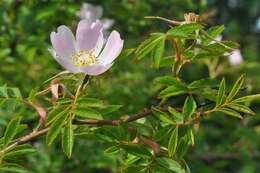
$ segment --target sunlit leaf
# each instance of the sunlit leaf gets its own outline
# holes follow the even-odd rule
[[[63,126],[67,118],[68,114],[64,113],[65,114],[61,114],[61,116],[54,121],[51,126],[47,134],[46,141],[47,139],[47,144],[50,145],[51,145],[60,133]]]
[[[220,87],[219,88],[217,97],[216,102],[216,107],[217,107],[226,101],[224,100],[225,98],[225,90],[226,88],[225,79],[223,78],[220,84]]]
[[[153,114],[160,120],[165,123],[172,124],[174,124],[174,122],[167,113],[160,111],[159,109],[153,108]]]
[[[176,126],[171,135],[169,140],[168,147],[168,153],[170,157],[172,157],[176,151],[177,150],[178,140],[178,126]]]
[[[185,24],[171,28],[167,33],[167,36],[171,37],[186,38],[191,38],[193,37],[192,33],[196,31],[197,30],[198,30],[202,29],[202,25],[201,25],[197,23],[188,23],[190,24]]]
[[[227,108],[220,108],[216,110],[218,111],[231,116],[242,119],[243,118],[240,114],[240,113],[231,109]]]
[[[21,120],[21,117],[14,117],[8,124],[6,130],[4,134],[4,145],[8,145],[12,140],[16,134]]]
[[[197,107],[196,103],[192,96],[190,96],[186,98],[183,109],[183,113],[185,117],[185,119],[187,119],[191,117],[195,111]]]
[[[102,115],[98,112],[90,108],[81,107],[77,107],[74,111],[76,115],[77,116],[81,118],[85,118],[96,119],[103,119]]]
[[[246,106],[239,104],[234,103],[230,103],[226,105],[228,106],[228,107],[237,111],[253,115],[255,115],[255,114],[251,109]]]
[[[63,129],[62,134],[62,146],[64,153],[68,156],[66,157],[70,158],[72,153],[74,142],[74,137],[72,123],[72,117],[70,117],[69,116],[68,121],[66,125]]]

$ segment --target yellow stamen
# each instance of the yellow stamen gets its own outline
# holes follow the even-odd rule
[[[73,54],[72,61],[74,65],[79,67],[92,65],[93,64],[96,62],[96,56],[94,55],[94,51],[92,50],[88,50],[90,51],[81,51],[77,52],[74,56]]]

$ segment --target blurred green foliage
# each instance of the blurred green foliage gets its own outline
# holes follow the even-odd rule
[[[248,1],[242,0],[151,0],[93,0],[87,2],[102,6],[104,10],[104,16],[116,20],[113,29],[118,29],[126,42],[125,47],[130,48],[140,43],[152,31],[165,31],[169,28],[167,24],[156,20],[144,19],[144,16],[161,16],[171,19],[182,20],[185,12],[195,12],[207,18],[204,22],[210,25],[224,24],[226,29],[223,37],[234,40],[241,44],[241,49],[245,62],[240,66],[224,68],[219,77],[227,74],[229,81],[234,81],[240,74],[245,73],[247,77],[247,90],[252,93],[260,92],[260,60],[260,33],[255,29],[257,20],[260,16],[260,0],[252,0]],[[73,26],[74,32],[79,18],[75,15],[84,1],[68,0],[53,1],[44,0],[40,1],[34,0],[23,1],[15,0],[1,0],[0,5],[0,83],[18,87],[27,94],[33,88],[41,88],[43,82],[61,70],[60,66],[53,59],[47,50],[50,46],[49,34],[62,24]],[[195,147],[186,155],[193,172],[213,173],[224,172],[254,173],[260,171],[260,112],[258,103],[252,107],[258,114],[254,118],[249,117],[239,123],[225,117],[214,116],[202,122]],[[151,80],[165,71],[158,72],[151,68],[150,60],[139,62],[131,57],[118,59],[111,70],[100,78],[96,80],[92,89],[93,94],[113,104],[121,104],[125,106],[121,113],[136,113],[145,107],[156,103],[158,99],[152,97],[153,93]],[[37,173],[48,172],[52,173],[63,172],[114,172],[120,162],[120,158],[102,153],[106,145],[92,140],[90,136],[76,141],[75,150],[71,159],[66,159],[64,154],[60,151],[60,147],[50,148],[40,142],[34,143],[39,152],[31,155],[24,162],[31,171]],[[13,110],[18,114],[27,115],[27,121],[32,125],[38,116],[30,110],[18,106],[14,108],[10,105],[0,108],[0,133],[12,115]],[[209,76],[206,65],[191,65],[185,67],[182,76],[185,80],[190,81]],[[216,14],[210,16],[211,12]]]

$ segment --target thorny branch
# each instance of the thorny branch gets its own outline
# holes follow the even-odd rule
[[[83,120],[75,119],[73,123],[73,124],[78,125],[82,125],[101,126],[107,126],[105,125],[116,126],[125,123],[127,123],[135,121],[149,116],[152,115],[152,110],[150,109],[137,114],[131,115],[121,116],[124,118],[119,119],[109,120],[105,120],[87,119]],[[30,141],[47,133],[49,129],[49,127],[47,127],[36,131],[34,131],[24,136],[19,138],[13,143],[5,148],[1,151],[0,150],[0,155],[10,150],[11,150],[18,145],[26,143]],[[191,119],[180,123],[177,123],[175,124],[179,126],[184,125],[189,125],[195,123],[197,123],[200,119],[206,115],[207,114],[205,114],[201,112],[197,112],[195,115],[195,117]],[[163,107],[164,108],[160,108],[161,111],[167,111],[167,108]]]

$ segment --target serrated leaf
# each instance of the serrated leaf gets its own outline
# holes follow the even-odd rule
[[[216,110],[218,111],[231,116],[242,119],[243,118],[240,114],[240,113],[231,109],[227,108],[220,108]]]
[[[155,68],[159,68],[162,56],[163,56],[165,48],[165,36],[163,40],[162,38],[158,43],[154,49],[153,55],[153,59]]]
[[[210,37],[215,39],[215,38],[221,34],[224,30],[224,25],[217,25],[219,26],[214,26],[208,29],[207,32],[207,33]],[[207,37],[203,39],[202,38],[202,43],[205,45],[210,43],[211,42],[215,40],[210,39]]]
[[[45,122],[47,126],[48,126],[56,120],[68,112],[69,107],[59,106],[57,106],[57,107],[50,111],[48,114]]]
[[[95,119],[99,119],[99,120],[103,119],[102,115],[98,112],[92,109],[83,107],[77,107],[74,111],[76,115],[77,116],[81,118],[86,118]]]
[[[232,100],[237,94],[241,88],[244,82],[244,75],[242,75],[235,83],[232,89],[227,97],[226,102],[228,102]]]
[[[170,157],[174,157],[173,156],[177,149],[178,139],[178,126],[176,126],[171,135],[168,143],[168,154]]]
[[[23,156],[27,155],[28,154],[36,152],[37,151],[28,144],[23,144],[21,145],[20,145],[16,147],[12,150],[8,152],[4,155],[4,159],[16,159],[16,157]]]
[[[143,58],[148,54],[151,53],[152,50],[157,46],[160,41],[164,39],[165,35],[166,34],[160,33],[159,34],[155,34],[153,35],[148,39],[141,43],[139,47],[136,49],[135,53],[137,57],[138,61],[139,60]]]
[[[220,87],[219,88],[217,97],[216,102],[216,107],[217,107],[225,102],[225,92],[226,88],[225,79],[223,78],[220,84]]]
[[[156,108],[152,108],[152,111],[155,116],[160,120],[165,123],[170,124],[174,124],[174,122],[169,116],[167,113],[163,112]]]
[[[63,127],[62,138],[62,144],[63,152],[68,156],[66,157],[70,158],[72,153],[74,142],[74,136],[72,124],[72,117],[69,117],[68,122],[64,128]]]
[[[192,96],[190,96],[186,98],[183,109],[183,113],[185,117],[185,119],[187,119],[191,117],[195,111],[197,107],[196,103]]]
[[[255,94],[257,95],[253,95],[245,96],[234,100],[231,102],[238,102],[236,103],[243,102],[248,102],[256,100],[260,100],[260,94]]]
[[[14,117],[8,124],[6,130],[4,134],[4,146],[8,145],[12,140],[16,134],[19,126],[20,125],[21,117]]]
[[[239,104],[235,103],[230,103],[226,105],[228,106],[228,107],[237,111],[253,115],[255,115],[255,111],[254,113],[249,107]]]
[[[28,173],[28,171],[23,167],[17,164],[11,163],[3,163],[5,164],[1,164],[0,167],[0,171],[10,172],[17,173]]]
[[[197,30],[202,29],[202,26],[200,24],[196,23],[191,23],[189,24],[185,24],[171,28],[167,33],[167,36],[173,37],[184,38],[192,38],[192,33],[196,31]]]
[[[67,118],[68,114],[63,114],[53,122],[47,134],[46,141],[47,139],[47,144],[50,145],[53,143],[53,142],[57,137],[60,133],[63,126]]]

